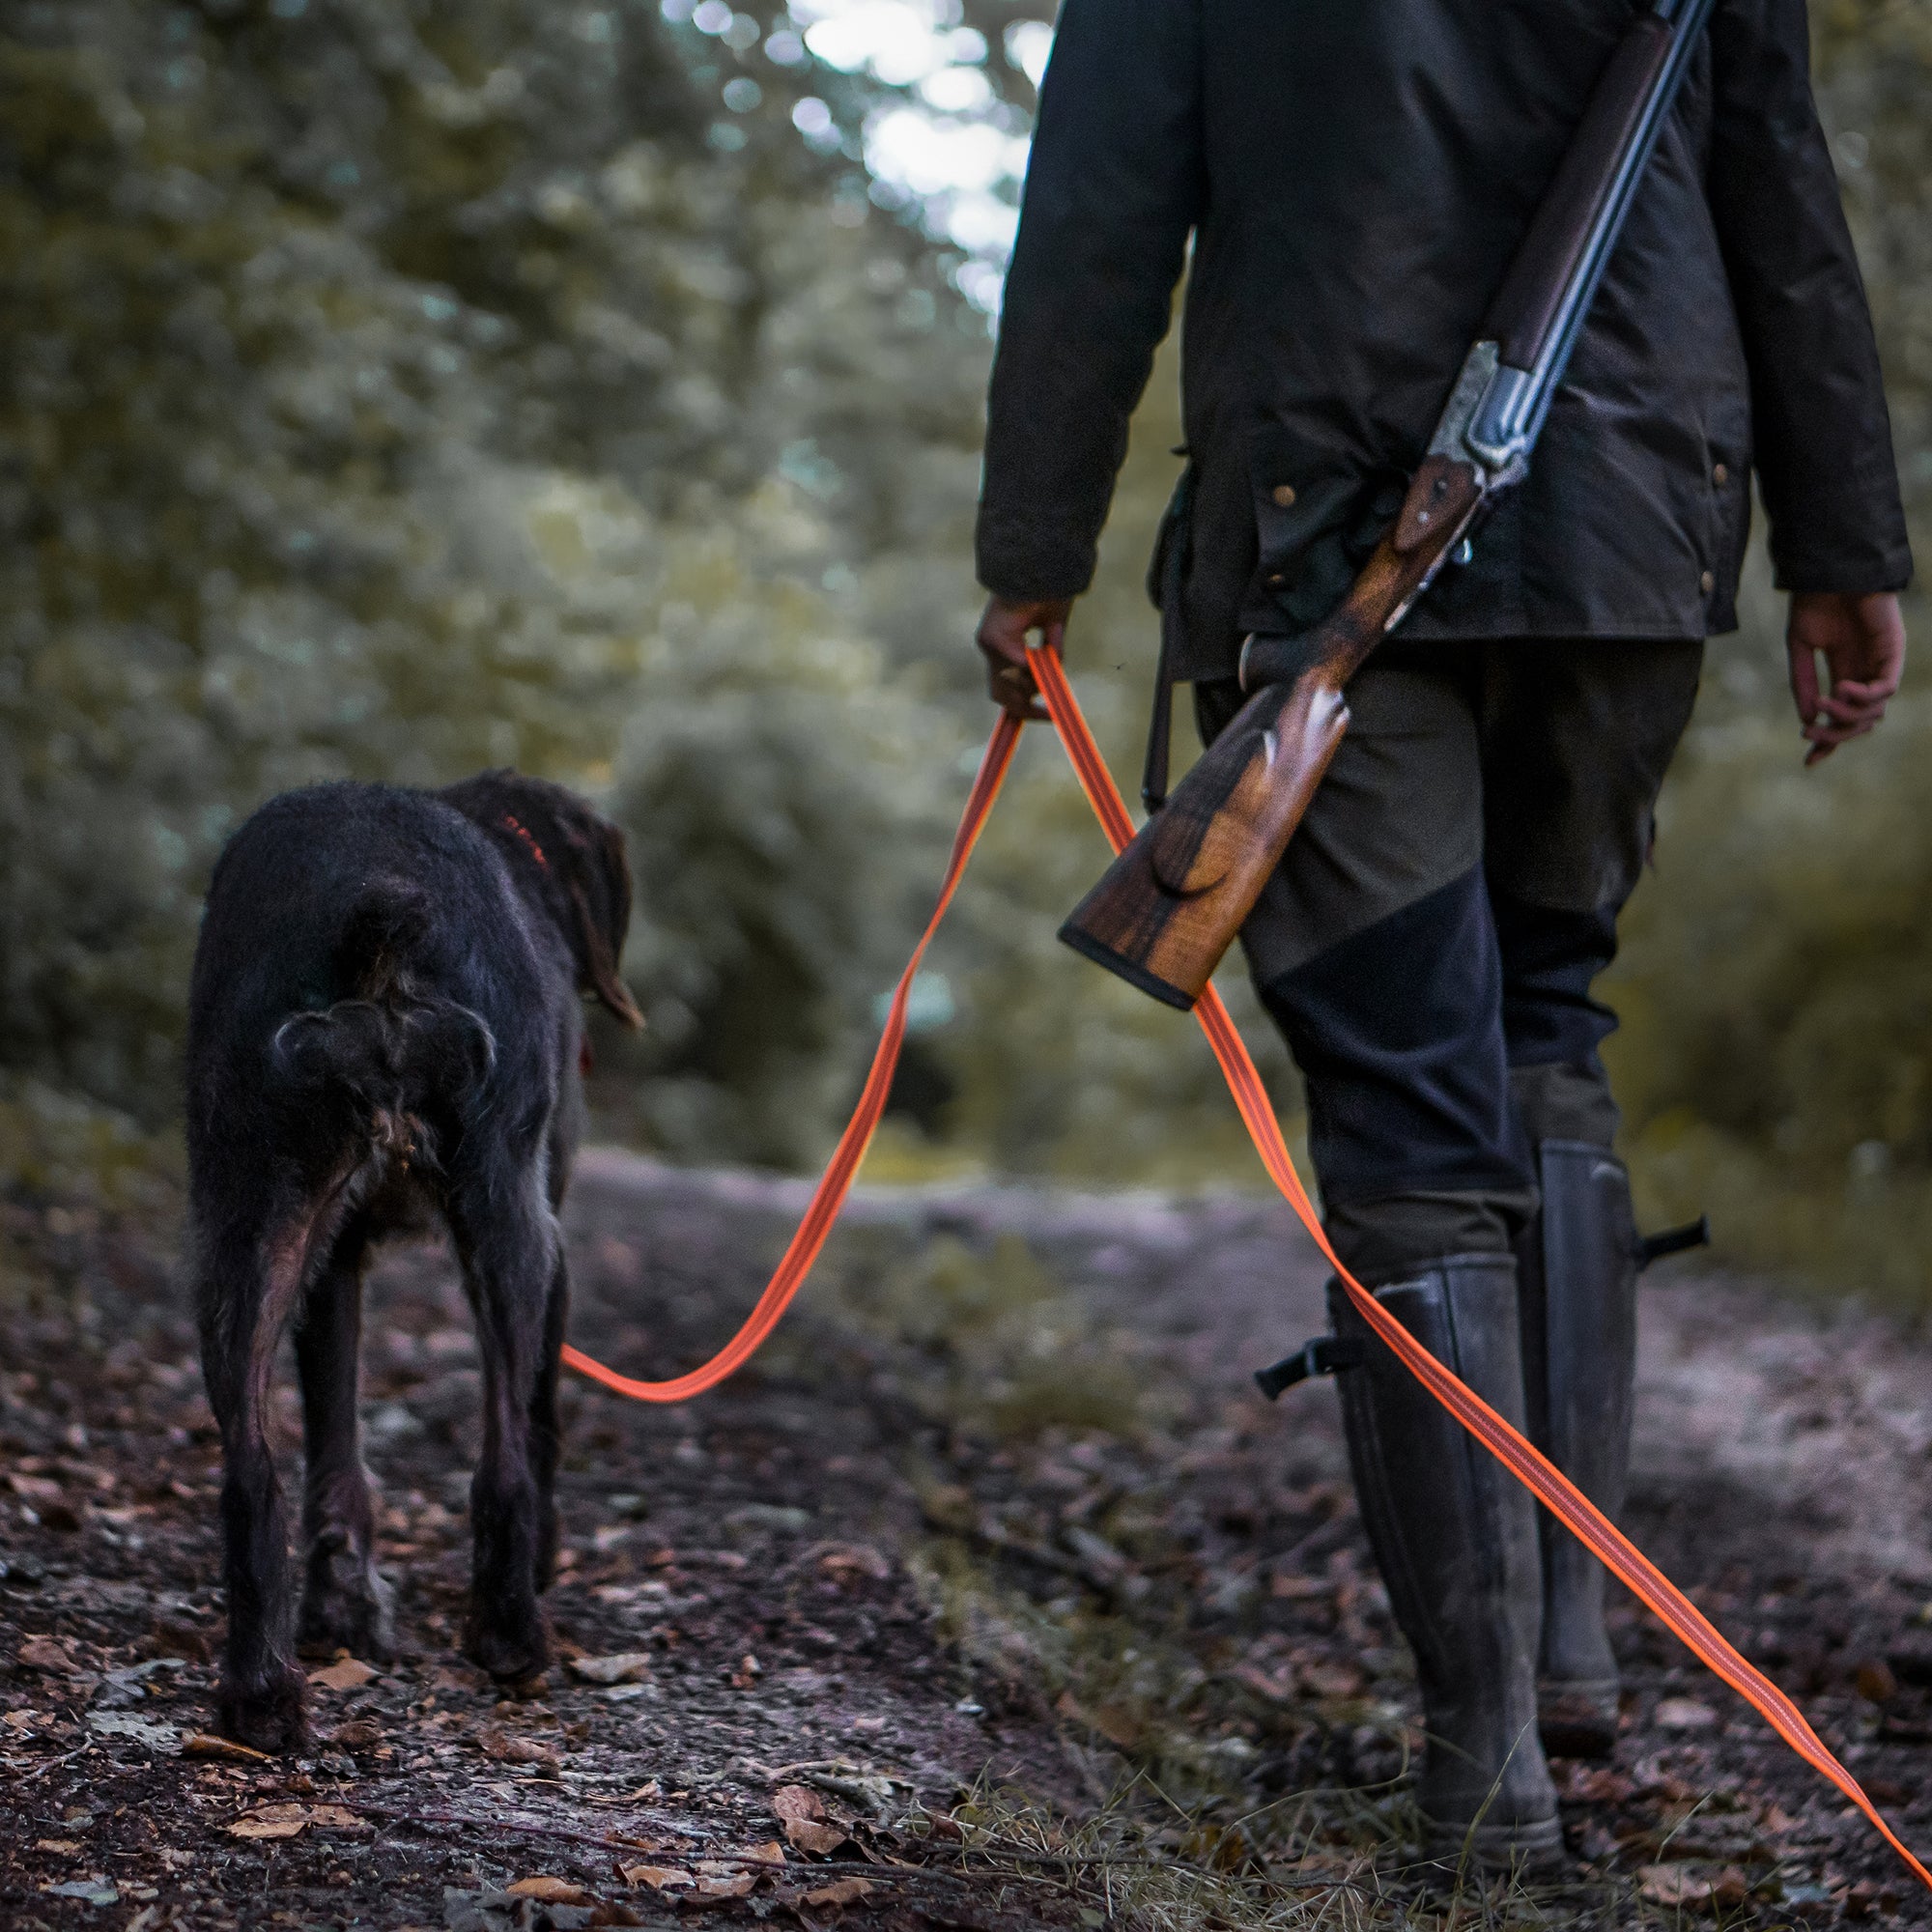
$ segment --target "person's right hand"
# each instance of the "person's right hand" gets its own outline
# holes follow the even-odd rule
[[[1810,746],[1805,765],[1817,764],[1840,744],[1870,731],[1882,718],[1901,680],[1907,642],[1897,597],[1890,593],[1853,594],[1799,592],[1791,596],[1787,634],[1791,686],[1803,731]],[[1822,656],[1828,676],[1821,684],[1817,662]]]
[[[1038,700],[1037,685],[1028,662],[1028,638],[1037,631],[1046,649],[1060,650],[1072,600],[1013,600],[995,595],[988,600],[975,640],[988,662],[988,690],[993,700],[1016,719],[1045,722],[1049,715]]]

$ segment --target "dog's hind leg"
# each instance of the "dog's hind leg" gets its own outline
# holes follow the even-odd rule
[[[539,1604],[548,1511],[540,1471],[554,1467],[554,1366],[548,1369],[552,1393],[545,1399],[547,1331],[562,1264],[560,1233],[528,1165],[494,1180],[472,1174],[451,1191],[448,1209],[476,1322],[483,1366],[483,1443],[471,1489],[473,1573],[464,1649],[472,1661],[499,1680],[515,1682],[539,1675],[549,1662],[549,1633]],[[538,1416],[550,1417],[547,1448],[533,1441]]]
[[[300,1285],[306,1253],[306,1228],[270,1238],[243,1220],[202,1237],[200,1317],[204,1380],[223,1446],[224,1471],[220,1505],[228,1623],[224,1666],[217,1695],[218,1723],[227,1734],[258,1748],[282,1752],[307,1741],[305,1680],[294,1660],[287,1531],[282,1494],[267,1432],[268,1396],[275,1348]]]
[[[568,1273],[563,1245],[559,1239],[547,1300],[535,1385],[529,1407],[530,1462],[538,1494],[538,1526],[536,1563],[536,1588],[540,1594],[554,1582],[559,1539],[559,1527],[554,1499],[554,1481],[561,1452],[561,1427],[558,1404],[561,1349],[567,1326],[569,1296]]]
[[[393,1593],[376,1571],[373,1555],[373,1503],[361,1454],[358,1409],[363,1263],[368,1239],[367,1222],[357,1215],[337,1236],[334,1247],[308,1286],[294,1333],[304,1417],[305,1467],[303,1517],[304,1578],[297,1638],[299,1650],[328,1655],[341,1646],[364,1660],[385,1661],[393,1655]]]

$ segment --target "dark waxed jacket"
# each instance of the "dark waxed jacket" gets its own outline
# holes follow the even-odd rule
[[[1225,675],[1245,630],[1296,630],[1333,606],[1402,497],[1470,340],[1606,57],[1633,16],[1632,0],[1065,0],[1040,106],[992,382],[977,558],[984,585],[1013,598],[1066,597],[1086,588],[1126,436],[1193,236],[1183,324],[1184,425],[1197,471],[1176,675]],[[1805,0],[1722,0],[1657,151],[1523,484],[1407,620],[1405,636],[1694,637],[1730,628],[1756,466],[1779,581],[1788,588],[1860,592],[1903,587],[1911,569],[1870,319],[1809,86]]]

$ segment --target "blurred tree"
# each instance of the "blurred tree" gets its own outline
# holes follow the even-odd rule
[[[1800,1268],[1832,1284],[1926,1307],[1932,1299],[1932,702],[1919,693],[1923,657],[1916,655],[1902,698],[1879,732],[1806,773],[1785,688],[1781,599],[1773,596],[1761,554],[1755,556],[1739,636],[1715,642],[1695,721],[1662,804],[1657,876],[1638,894],[1611,995],[1627,1017],[1614,1048],[1637,1179],[1661,1217],[1711,1208],[1722,1253],[1735,1260]],[[1922,563],[1932,550],[1932,17],[1925,0],[1830,0],[1813,8],[1820,100],[1871,295],[1916,548]],[[1926,648],[1926,604],[1915,596],[1906,611],[1916,654]]]
[[[335,774],[431,782],[509,760],[637,802],[636,855],[646,882],[640,957],[678,960],[676,1013],[634,1065],[676,1072],[701,1041],[786,1011],[806,1047],[774,1061],[735,1054],[737,1136],[699,1147],[791,1160],[814,1146],[822,1119],[780,1091],[851,1046],[897,940],[956,729],[886,668],[868,629],[863,571],[888,556],[897,599],[918,557],[928,602],[971,608],[960,531],[971,498],[985,331],[916,232],[876,214],[851,159],[809,148],[788,119],[804,84],[782,64],[737,88],[762,28],[727,10],[724,39],[635,5],[554,7],[525,0],[208,0],[201,7],[0,5],[0,1064],[157,1120],[170,1114],[185,976],[200,886],[218,842],[254,802],[283,786]],[[840,940],[766,958],[755,989],[704,949],[744,950],[707,909],[745,895],[736,859],[769,839],[771,770],[790,804],[812,800],[813,862],[766,868],[772,930],[836,929]],[[710,785],[706,843],[665,849],[692,828],[660,796],[701,739],[751,708],[759,723]],[[879,760],[874,747],[938,739],[943,757]]]
[[[860,1075],[881,992],[918,926],[987,715],[971,637],[970,526],[988,338],[984,314],[1011,159],[1044,47],[1035,0],[904,0],[901,40],[843,41],[835,0],[0,0],[0,1097],[46,1083],[26,1127],[0,1117],[0,1166],[26,1173],[50,1137],[125,1162],[128,1143],[45,1089],[168,1121],[200,885],[221,838],[269,792],[332,774],[431,782],[507,760],[590,789],[627,824],[640,894],[627,968],[652,1022],[642,1040],[602,1038],[601,1123],[681,1156],[804,1164],[821,1153]],[[1615,993],[1629,1019],[1616,1046],[1639,1179],[1659,1208],[1712,1203],[1734,1254],[1831,1266],[1917,1294],[1932,1241],[1926,707],[1911,697],[1879,736],[1802,777],[1785,714],[1776,610],[1759,570],[1742,637],[1719,643],[1664,817],[1660,872],[1638,895]],[[922,1117],[946,1153],[1090,1179],[1243,1179],[1256,1173],[1195,1030],[1055,946],[1053,930],[1104,854],[1058,750],[1029,743],[934,963]],[[1877,312],[1911,507],[1922,545],[1932,497],[1932,4],[1819,0],[1820,91]],[[1139,581],[1179,438],[1171,344],[1139,418],[1096,582],[1068,644],[1079,691],[1124,784],[1136,771],[1155,631]],[[921,185],[923,139],[974,145],[989,191],[975,202]],[[1286,1108],[1295,1103],[1279,1047],[1242,1005]]]

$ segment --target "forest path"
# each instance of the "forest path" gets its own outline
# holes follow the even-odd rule
[[[440,1247],[391,1249],[373,1276],[364,1405],[403,1655],[378,1670],[318,1659],[313,1756],[270,1766],[204,1755],[218,1612],[213,1505],[218,1460],[164,1242],[138,1219],[7,1208],[0,1390],[0,1922],[9,1927],[441,1926],[489,1932],[607,1923],[952,1926],[1437,1925],[1452,1912],[1401,1869],[1402,1759],[1414,1741],[1413,1690],[1350,1499],[1332,1388],[1303,1386],[1268,1406],[1248,1373],[1322,1327],[1320,1265],[1284,1207],[1248,1196],[1104,1195],[965,1182],[860,1192],[791,1318],[746,1374],[686,1408],[646,1408],[570,1382],[563,1575],[551,1599],[562,1659],[539,1694],[502,1701],[458,1658],[477,1371],[458,1284]],[[1744,1283],[1662,1269],[1645,1290],[1634,1534],[1745,1650],[1789,1689],[1917,1847],[1932,1840],[1932,1356],[1875,1317],[1823,1314]],[[1891,1855],[1733,1697],[1625,1605],[1615,1613],[1630,1694],[1615,1760],[1559,1767],[1577,1876],[1552,1889],[1467,1889],[1459,1922],[1932,1922]],[[803,1182],[674,1169],[602,1148],[584,1154],[569,1205],[578,1342],[632,1374],[668,1376],[703,1358],[747,1308],[805,1202]]]

